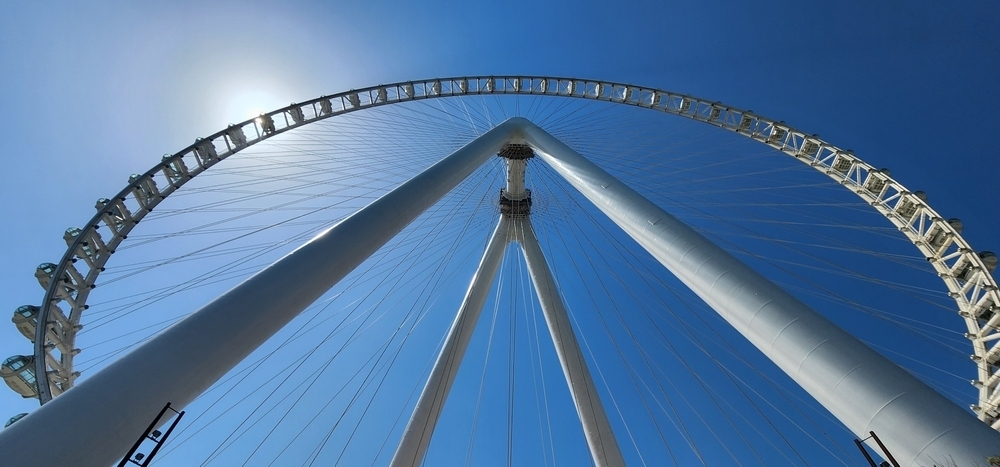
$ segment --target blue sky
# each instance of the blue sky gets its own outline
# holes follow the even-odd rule
[[[471,4],[464,2],[284,2],[56,3],[8,6],[0,18],[0,126],[6,135],[0,141],[5,173],[0,192],[7,201],[7,259],[0,292],[8,309],[40,301],[41,291],[32,275],[38,262],[53,261],[63,253],[62,230],[91,216],[94,200],[121,188],[130,173],[144,171],[159,159],[234,121],[296,101],[367,85],[438,76],[508,73],[583,77],[632,83],[692,94],[778,118],[854,152],[873,165],[889,167],[894,177],[909,188],[927,192],[931,204],[946,217],[962,218],[965,238],[979,250],[1000,250],[1000,185],[996,181],[1000,160],[995,141],[994,109],[1000,102],[996,78],[1000,73],[1000,5],[982,0],[955,5],[938,2],[704,2],[609,2]],[[27,352],[25,340],[9,325],[0,327],[0,348],[6,355]],[[0,398],[0,416],[9,416],[31,405],[10,394]]]

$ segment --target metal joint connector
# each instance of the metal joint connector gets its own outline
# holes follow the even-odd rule
[[[502,148],[498,153],[499,157],[507,159],[518,160],[528,159],[534,157],[533,151],[528,145],[524,144],[509,143]]]
[[[521,199],[514,200],[507,197],[505,189],[501,188],[500,192],[499,203],[500,211],[503,216],[509,218],[526,218],[530,213],[530,209],[532,202],[530,190],[526,190],[527,196]]]

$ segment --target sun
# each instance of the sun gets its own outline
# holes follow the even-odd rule
[[[270,109],[275,109],[287,105],[289,103],[279,99],[276,94],[266,87],[247,87],[247,88],[236,90],[229,95],[224,104],[224,117],[228,118],[227,122],[237,122],[256,117]]]
[[[277,77],[252,72],[234,76],[230,76],[220,80],[212,86],[210,99],[213,103],[212,119],[218,124],[223,125],[238,123],[258,116],[266,112],[284,107],[295,101],[296,97],[301,98],[301,93],[295,91],[292,86]]]

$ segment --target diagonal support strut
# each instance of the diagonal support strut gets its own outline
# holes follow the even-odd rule
[[[521,245],[528,269],[574,402],[594,462],[597,467],[625,467],[620,449],[584,358],[557,287],[529,219],[524,218],[516,220],[514,235]]]
[[[220,296],[42,407],[0,432],[0,449],[7,465],[66,465],[104,467],[120,459],[165,402],[182,409],[264,342],[490,158],[515,136],[517,125],[505,122],[484,134]],[[74,434],[60,440],[59,450],[40,445],[50,438],[53,426]]]
[[[506,188],[501,191],[500,206],[501,216],[453,324],[422,391],[390,465],[394,467],[417,467],[422,464],[437,422],[481,313],[484,302],[500,263],[506,246],[513,240],[520,245],[558,357],[579,417],[594,464],[598,467],[625,467],[624,460],[580,348],[559,292],[529,219],[531,199],[524,180],[527,159],[533,155],[526,145],[509,143],[498,155],[506,159],[507,169]]]
[[[526,143],[548,164],[741,333],[852,431],[859,435],[874,431],[880,433],[886,445],[907,465],[928,465],[952,462],[956,465],[978,465],[1000,450],[1000,434],[767,279],[537,126],[522,118],[508,120],[519,124]]]
[[[490,239],[455,320],[448,333],[444,344],[434,365],[405,430],[403,437],[390,463],[390,467],[417,467],[422,463],[435,427],[476,327],[489,291],[500,265],[506,247],[508,243],[510,220],[502,216]]]

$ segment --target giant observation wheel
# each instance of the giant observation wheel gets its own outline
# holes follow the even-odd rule
[[[196,291],[207,283],[229,284],[260,266],[258,260],[287,250],[327,223],[346,215],[466,141],[512,116],[535,116],[546,129],[614,173],[631,173],[639,191],[660,203],[672,205],[705,222],[699,228],[722,239],[738,230],[745,243],[729,242],[730,250],[769,265],[775,274],[800,279],[798,287],[830,291],[837,284],[820,284],[793,271],[797,266],[849,277],[859,273],[818,253],[806,252],[810,265],[771,252],[756,254],[748,248],[770,236],[772,249],[789,238],[772,237],[771,229],[781,225],[794,237],[816,235],[790,249],[810,248],[865,255],[916,270],[923,261],[945,286],[940,295],[907,283],[909,277],[862,273],[853,279],[911,295],[917,303],[926,302],[939,315],[944,293],[950,302],[952,329],[962,320],[961,339],[971,343],[977,399],[966,401],[980,420],[1000,430],[1000,318],[994,254],[974,250],[961,236],[961,222],[936,213],[921,192],[911,192],[888,174],[822,139],[754,113],[683,94],[617,83],[554,77],[492,76],[413,81],[349,91],[292,105],[224,129],[168,156],[147,172],[130,176],[128,185],[113,197],[99,199],[95,216],[84,226],[66,230],[67,251],[59,262],[42,264],[35,275],[46,292],[40,306],[19,306],[13,321],[34,344],[33,355],[11,357],[4,366],[4,377],[20,394],[47,402],[75,385],[79,373],[80,333],[92,326],[111,328],[120,314],[140,316],[141,340],[178,318],[168,318],[143,327],[144,309],[171,300],[177,290]],[[399,244],[415,244],[456,260],[483,246],[483,237],[472,236],[453,245],[446,235],[488,230],[503,169],[496,163],[456,190],[464,202],[447,204],[417,223]],[[568,190],[544,172],[529,175],[537,211],[548,209],[551,223],[540,234],[589,236],[601,231],[606,240],[592,242],[596,250],[623,248],[624,242],[602,227],[576,232],[571,216],[595,217],[569,200]],[[731,220],[735,212],[707,213],[705,206],[744,202],[760,210],[803,209],[782,199],[756,200],[753,192],[800,190],[805,203],[848,213],[824,219],[811,212],[795,212],[832,231],[818,235],[782,213],[765,220],[755,211],[743,211],[751,228]],[[861,298],[845,296],[835,290],[822,299],[855,308],[929,340],[932,346],[955,348],[955,338],[931,335],[939,322],[921,324],[922,317],[895,310],[884,313]],[[905,259],[901,250],[882,251],[879,246],[847,246],[842,236],[858,229],[849,223],[872,213],[882,216],[917,255]],[[144,246],[162,250],[162,242],[199,236],[209,239],[190,250],[133,262],[117,273],[111,256]],[[154,290],[94,305],[90,292],[106,282],[126,282],[137,272],[148,273]],[[389,272],[389,279],[355,278],[355,284],[395,282],[397,288],[406,283],[400,265],[417,270],[420,254],[398,249],[369,266]],[[670,127],[673,138],[650,138],[646,127],[622,134],[634,118],[662,120],[654,112],[683,117],[698,124]],[[230,261],[227,268],[207,268],[180,282],[157,276],[170,268],[184,272],[184,262],[215,257]],[[723,160],[697,146],[705,139],[727,129],[718,153],[734,146],[735,159]],[[232,241],[294,225],[300,230],[265,245]],[[88,368],[97,368],[126,349],[111,337]],[[426,270],[429,285],[464,280],[460,272],[438,268]],[[286,218],[238,225],[229,222],[273,211],[285,211]],[[689,444],[694,437],[676,412],[667,419]],[[762,148],[796,164],[779,165],[744,147]],[[852,204],[837,195],[819,200],[835,184],[861,201]],[[370,299],[358,287],[335,292],[360,304]],[[570,241],[560,237],[550,254],[573,257],[573,247],[554,252]],[[632,272],[654,284],[662,280],[634,265]],[[356,118],[350,127],[310,125]],[[518,336],[510,334],[510,360],[516,360]],[[868,233],[882,241],[888,230],[869,226]],[[731,190],[721,190],[732,180],[754,180]],[[619,140],[650,140],[630,143],[628,151],[615,148]],[[434,300],[417,288],[406,289],[428,303]],[[163,228],[185,212],[194,219]],[[605,284],[607,297],[629,293]],[[419,313],[402,319],[410,327],[423,319]],[[686,162],[675,167],[661,159],[669,155]],[[264,191],[279,200],[256,205]],[[690,197],[663,192],[662,187],[689,192]],[[313,314],[298,332],[306,332],[319,315]],[[159,225],[162,231],[144,233],[147,224]],[[620,359],[628,361],[628,353],[614,344]],[[330,158],[335,145],[339,154],[336,168]],[[444,129],[463,128],[464,134],[448,134]],[[861,204],[869,205],[868,213],[855,214]],[[608,300],[588,292],[595,304]],[[816,173],[834,182],[822,186]],[[281,351],[277,344],[262,359]],[[373,316],[386,312],[371,304]],[[240,152],[243,160],[226,166]],[[667,166],[667,176],[652,170]],[[703,189],[685,185],[685,177]],[[87,315],[101,313],[88,325]],[[573,129],[588,125],[589,134]],[[390,294],[382,301],[403,300]],[[570,261],[578,271],[586,266]]]

